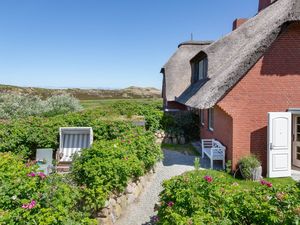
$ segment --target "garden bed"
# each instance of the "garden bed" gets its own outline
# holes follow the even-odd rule
[[[187,173],[169,180],[164,183],[164,191],[161,193],[160,204],[156,220],[158,224],[223,224],[227,225],[231,224],[235,225],[239,224],[296,224],[300,218],[300,192],[296,182],[290,178],[276,179],[268,179],[254,182],[235,179],[227,173],[208,170],[199,171],[201,170]]]
[[[110,113],[111,108],[87,110],[80,112],[48,117],[28,117],[20,119],[13,119],[0,124],[0,224],[48,224],[95,224],[97,215],[107,204],[108,198],[118,196],[125,191],[130,182],[136,183],[143,176],[151,171],[156,162],[161,159],[162,155],[161,149],[155,143],[154,130],[159,129],[161,125],[162,111],[155,105],[143,105],[116,103]],[[58,149],[59,127],[92,127],[94,132],[94,143],[90,149],[83,149],[80,156],[75,156],[70,174],[64,175],[52,174],[48,176],[39,172],[37,166],[31,163],[37,148],[47,148]],[[144,117],[146,121],[146,127],[136,126],[133,122],[140,118]]]

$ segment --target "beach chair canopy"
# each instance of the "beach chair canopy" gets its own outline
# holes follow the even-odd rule
[[[71,162],[72,160],[72,156],[76,153],[80,153],[81,149],[88,148],[92,145],[93,139],[93,131],[91,127],[64,127],[60,128],[60,134],[59,153],[60,157],[59,161],[62,162]]]

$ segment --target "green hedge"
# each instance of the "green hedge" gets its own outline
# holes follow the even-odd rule
[[[129,180],[136,179],[150,169],[162,156],[161,150],[155,143],[154,130],[160,128],[162,115],[160,109],[155,106],[135,107],[121,103],[113,106],[112,111],[105,109],[88,110],[84,112],[68,114],[45,118],[37,117],[30,117],[18,120],[12,120],[0,124],[0,224],[91,224],[95,221],[88,218],[101,208],[112,193],[123,191]],[[35,155],[36,148],[58,148],[59,128],[69,126],[85,126],[92,127],[94,132],[94,143],[92,148],[82,150],[81,156],[75,156],[71,176],[60,176],[55,174],[43,179],[39,176],[26,176],[32,172],[36,175],[36,168],[24,164],[25,159]],[[131,112],[135,115],[144,115],[146,119],[147,129],[133,125],[129,115],[124,114]],[[111,115],[119,115],[119,118],[111,117]],[[14,153],[6,153],[10,151]]]
[[[40,148],[49,148],[58,149],[59,134],[59,127],[80,126],[92,127],[94,132],[94,140],[113,140],[134,127],[130,118],[122,118],[121,116],[129,117],[127,114],[144,116],[146,120],[146,130],[154,131],[161,128],[161,121],[164,116],[157,103],[148,103],[142,104],[121,102],[116,102],[105,108],[89,110],[77,113],[69,113],[64,115],[60,115],[52,117],[30,117],[22,119],[8,121],[0,123],[0,152],[12,151],[15,153],[22,154],[27,157],[35,155],[35,149]]]
[[[85,224],[96,224],[94,220],[90,219],[88,213],[84,213],[80,211],[80,203],[81,195],[80,188],[72,183],[68,177],[55,174],[50,176],[45,176],[44,174],[36,172],[36,167],[24,164],[22,158],[21,158],[10,153],[0,153],[0,224],[7,224],[11,225],[16,224],[20,225],[33,224],[46,225],[44,224],[59,225],[72,224],[76,225]]]
[[[174,178],[164,183],[164,190],[161,194],[160,206],[157,219],[159,225],[193,224],[197,225],[208,224],[237,225],[242,225],[257,224],[264,225],[299,224],[300,220],[300,191],[295,182],[290,179],[279,179],[257,182],[241,181],[234,179],[226,173],[213,171],[194,171]]]
[[[59,134],[59,127],[78,126],[82,126],[93,127],[95,140],[102,140],[100,139],[110,140],[116,138],[134,127],[131,122],[121,121],[106,121],[100,118],[96,114],[92,114],[88,112],[82,113],[72,113],[64,115],[47,118],[33,117],[20,120],[14,120],[10,122],[0,124],[0,152],[14,151],[14,153],[21,154],[25,156],[34,156],[36,148],[51,148],[56,149],[58,148]]]
[[[76,182],[83,187],[83,191],[84,195],[83,200],[85,203],[85,210],[95,212],[104,206],[104,203],[112,192],[122,192],[130,179],[135,179],[141,176],[151,168],[162,157],[162,153],[159,147],[155,143],[154,135],[153,134],[142,129],[135,129],[128,132],[123,136],[113,140],[107,141],[99,141],[94,143],[92,148],[90,149],[83,150],[81,155],[75,159],[72,170],[72,173]]]

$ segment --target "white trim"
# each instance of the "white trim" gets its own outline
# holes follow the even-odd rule
[[[204,117],[205,114],[203,109],[200,109],[200,123],[203,127],[205,124],[204,120],[205,122]]]
[[[211,108],[209,108],[208,111],[208,128],[210,131],[214,131],[214,109],[213,107]],[[213,115],[210,115],[210,111],[212,114]],[[213,124],[211,124],[212,122]]]
[[[176,109],[167,109],[166,107],[165,112],[177,112],[182,110]]]
[[[297,141],[298,136],[297,138],[298,132],[297,133],[298,128],[298,124],[299,126],[300,124],[297,123],[297,118],[300,118],[300,115],[294,115],[293,118],[294,121],[293,122],[294,129],[293,130],[293,135],[292,152],[292,162],[293,166],[295,166],[300,167],[300,160],[297,159],[298,152],[297,151],[297,147],[300,147],[300,141]]]

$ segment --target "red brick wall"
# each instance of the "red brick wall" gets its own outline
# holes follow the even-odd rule
[[[213,138],[218,140],[225,146],[227,150],[226,155],[227,160],[231,160],[232,158],[232,118],[218,106],[214,106],[214,127],[213,131],[209,130],[208,125],[208,110],[204,110],[204,126],[201,126],[200,133],[201,139],[209,139]]]
[[[234,20],[233,25],[232,31],[233,30],[235,30],[249,19],[242,18],[241,18]]]
[[[247,74],[218,104],[222,108],[233,118],[233,167],[241,157],[252,153],[259,156],[263,163],[264,170],[266,173],[267,159],[267,112],[285,111],[289,108],[300,108],[300,23],[293,23],[278,38],[264,55]],[[230,135],[227,133],[223,133],[224,136]]]
[[[260,11],[264,9],[269,6],[273,1],[274,3],[274,0],[259,0],[259,4],[258,11]]]

